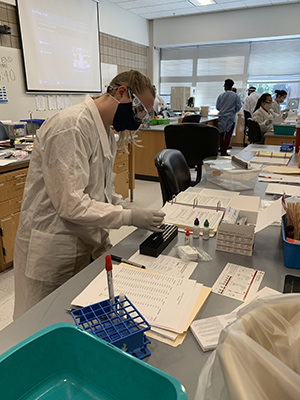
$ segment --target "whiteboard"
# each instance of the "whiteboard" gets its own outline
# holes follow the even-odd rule
[[[22,61],[21,49],[9,48],[0,46],[0,85],[4,85],[6,88],[8,103],[0,103],[0,120],[11,120],[15,122],[20,120],[29,118],[29,111],[33,111],[33,118],[44,119],[59,111],[57,110],[49,110],[48,103],[48,96],[46,96],[46,109],[42,111],[37,111],[36,103],[36,95],[26,94],[25,89],[25,84],[24,71]],[[74,105],[83,101],[86,95],[70,95],[71,104]]]

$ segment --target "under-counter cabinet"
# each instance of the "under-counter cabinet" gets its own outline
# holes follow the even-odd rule
[[[19,220],[23,194],[28,168],[28,162],[25,167],[22,163],[8,169],[0,170],[0,247],[1,245],[0,254],[0,272],[11,266],[13,262],[13,258],[15,238]]]

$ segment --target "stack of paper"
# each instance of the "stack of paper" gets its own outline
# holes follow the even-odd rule
[[[123,264],[113,266],[113,276],[115,295],[122,293],[126,295],[152,327],[152,335],[167,342],[174,345],[178,345],[183,340],[188,329],[191,323],[198,313],[200,309],[210,292],[210,289],[204,287],[195,280],[167,275],[151,271],[127,266]],[[104,270],[91,282],[83,292],[72,301],[72,305],[77,306],[85,306],[102,301],[108,298],[108,292],[106,271]],[[182,339],[177,341],[180,334]]]
[[[230,313],[213,317],[203,319],[195,321],[191,324],[191,330],[203,352],[213,350],[217,347],[221,331],[227,326],[236,320],[236,315],[238,311],[257,299],[277,295],[281,293],[273,289],[265,287],[256,293],[252,296],[245,302],[238,307]]]

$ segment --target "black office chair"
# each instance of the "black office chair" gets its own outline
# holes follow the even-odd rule
[[[176,149],[181,151],[185,158],[189,167],[196,169],[197,175],[195,184],[201,181],[203,160],[208,157],[215,157],[218,155],[219,139],[219,131],[216,127],[199,123],[182,123],[180,124],[171,124],[166,126],[164,130],[165,135],[166,147],[170,149]]]
[[[4,140],[9,139],[8,133],[5,127],[1,121],[0,122],[0,140]]]
[[[246,143],[246,138],[248,135],[248,129],[249,131],[248,124],[248,119],[251,118],[251,113],[248,111],[244,110],[244,131],[243,144],[244,148],[247,144]]]
[[[163,201],[163,205],[167,201],[171,201],[173,196],[186,189],[191,185],[190,171],[186,161],[183,155],[179,150],[171,149],[164,149],[158,153],[155,157],[155,165],[157,169],[159,176]]]
[[[201,115],[199,114],[190,114],[192,115],[188,115],[184,117],[183,116],[182,123],[192,122],[190,123],[199,123],[201,118]]]
[[[261,130],[258,122],[251,118],[248,118],[247,122],[248,126],[248,141],[251,143],[264,143],[264,139],[262,137]]]

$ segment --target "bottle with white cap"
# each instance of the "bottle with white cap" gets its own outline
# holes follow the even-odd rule
[[[209,238],[210,230],[209,225],[209,221],[206,219],[204,223],[203,232],[203,236],[202,236],[204,240],[208,240]]]

